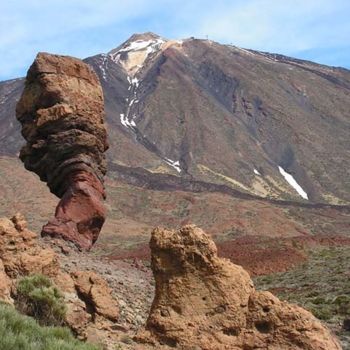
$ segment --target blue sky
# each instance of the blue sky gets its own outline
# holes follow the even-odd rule
[[[308,59],[325,64],[350,68],[350,1],[346,0],[177,0],[65,0],[3,0],[0,7],[0,81],[25,75],[37,52],[44,51],[61,54],[66,54],[82,58],[108,51],[117,46],[134,33],[151,31],[168,38],[204,37],[223,43],[230,43],[241,47],[285,54],[295,57]]]

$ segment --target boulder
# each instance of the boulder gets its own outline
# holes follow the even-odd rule
[[[21,214],[16,214],[11,220],[4,218],[0,218],[0,257],[6,273],[9,277],[13,279],[23,275],[28,275],[38,273],[44,274],[51,277],[55,276],[59,270],[59,265],[58,258],[54,251],[50,248],[42,248],[37,243],[37,235],[26,228],[26,222]]]
[[[156,284],[155,296],[144,332],[140,333],[136,338],[139,342],[148,343],[157,348],[169,346],[185,349],[219,350],[223,349],[316,350],[337,350],[341,348],[336,338],[310,313],[298,306],[281,301],[270,293],[256,291],[248,274],[243,268],[217,256],[217,249],[211,238],[199,228],[189,225],[175,232],[158,228],[153,231],[150,245],[152,256],[152,267]]]
[[[65,239],[73,242],[80,248],[89,249],[97,239],[105,218],[103,178],[106,172],[106,162],[104,153],[108,148],[104,118],[104,104],[102,90],[97,76],[89,66],[80,60],[72,57],[53,55],[45,53],[39,53],[27,74],[25,87],[16,109],[16,115],[22,126],[22,134],[28,143],[20,151],[20,157],[27,169],[36,173],[42,181],[46,182],[51,192],[61,198],[56,209],[55,217],[43,227],[42,234]]]
[[[119,314],[119,310],[118,306],[116,302],[113,298],[111,294],[111,290],[108,285],[106,281],[100,276],[94,272],[86,271],[75,271],[72,275],[75,282],[75,286],[77,291],[80,296],[91,309],[91,312],[102,316],[110,320],[115,321],[118,319]]]
[[[13,300],[11,296],[12,283],[11,279],[7,276],[2,260],[0,258],[0,300],[7,303],[12,304],[13,304]]]

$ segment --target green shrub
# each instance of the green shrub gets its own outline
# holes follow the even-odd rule
[[[346,295],[339,295],[333,300],[333,304],[335,305],[337,312],[338,313],[341,315],[345,315],[346,316],[350,315],[350,296]]]
[[[318,296],[314,298],[311,301],[312,303],[316,305],[320,305],[327,304],[327,300],[323,297]]]
[[[41,325],[63,325],[66,313],[66,306],[64,302],[64,298],[60,291],[54,286],[49,278],[43,275],[35,274],[35,275],[24,277],[17,282],[17,290],[16,307],[20,312],[33,317],[38,320]]]
[[[78,341],[78,340],[73,337],[68,328],[56,327],[42,327],[32,318],[19,314],[13,307],[0,303],[0,349],[7,350],[99,350],[96,346]]]
[[[319,308],[308,307],[309,311],[311,311],[315,317],[321,320],[326,321],[330,320],[333,316],[332,310],[329,309],[331,308],[325,307],[317,307]]]

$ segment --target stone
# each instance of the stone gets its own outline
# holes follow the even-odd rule
[[[117,303],[111,295],[111,290],[108,285],[108,284],[102,277],[97,274],[93,272],[87,271],[77,271],[72,274],[78,294],[80,295],[87,305],[88,305],[92,308],[91,312],[95,313],[104,317],[110,320],[114,321],[118,320],[119,314],[119,308]]]
[[[80,248],[89,250],[97,238],[105,220],[106,211],[104,205],[105,193],[103,183],[103,178],[106,172],[106,162],[104,153],[108,147],[104,117],[104,101],[101,87],[97,76],[89,66],[80,60],[71,57],[39,53],[28,71],[24,91],[17,105],[16,112],[17,118],[22,125],[22,134],[28,143],[20,151],[20,157],[27,169],[36,173],[42,181],[46,182],[51,192],[60,198],[54,218],[43,227],[42,234],[61,238],[75,243]]]
[[[11,279],[7,276],[2,260],[0,260],[0,300],[10,304],[13,304],[13,300],[11,296],[12,283]]]
[[[136,336],[136,340],[161,349],[161,345],[185,349],[199,348],[203,350],[243,349],[298,350],[337,350],[341,348],[336,338],[309,312],[295,305],[281,301],[270,293],[256,291],[248,274],[243,268],[217,256],[217,249],[212,239],[200,229],[190,224],[177,231],[171,231],[159,228],[153,230],[150,244],[152,259],[152,268],[156,283],[155,296],[146,325],[145,330]]]
[[[60,268],[59,264],[58,257],[52,249],[48,248],[44,249],[40,248],[39,249],[35,249],[29,253],[25,252],[22,253],[19,258],[19,270],[20,274],[26,275],[37,274],[42,274],[47,276],[52,277],[56,276]]]
[[[67,309],[65,323],[79,339],[89,339],[90,334],[96,334],[102,339],[117,336],[111,328],[120,315],[117,302],[111,295],[111,290],[106,282],[100,275],[88,271],[70,272],[70,268],[65,270],[60,267],[60,260],[63,256],[62,245],[70,242],[60,240],[58,247],[52,239],[48,242],[27,229],[27,222],[21,214],[16,214],[12,219],[0,218],[0,301],[14,304],[17,296],[16,285],[20,278],[34,274],[42,274],[50,278],[63,295]],[[75,251],[79,258],[79,262],[84,260],[88,253]],[[57,248],[57,254],[51,247]]]
[[[26,222],[23,216],[17,214],[10,220],[6,218],[0,218],[0,256],[4,270],[10,278],[16,278],[17,276],[28,275],[36,273],[44,274],[51,277],[56,275],[59,270],[59,266],[58,257],[52,249],[48,248],[43,248],[37,245],[37,235],[26,228]]]
[[[0,256],[1,256],[9,252],[12,254],[15,252],[22,252],[31,248],[35,244],[36,234],[26,229],[18,228],[15,227],[19,227],[16,223],[15,218],[14,221],[7,218],[0,218]]]
[[[24,216],[20,213],[16,213],[11,219],[16,229],[21,232],[26,230],[27,228],[27,223]]]

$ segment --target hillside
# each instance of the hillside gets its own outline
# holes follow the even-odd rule
[[[110,53],[97,55],[86,59],[99,76],[104,92],[109,138],[107,191],[109,216],[99,243],[103,252],[139,246],[148,241],[150,229],[157,225],[173,227],[192,222],[197,224],[220,239],[230,239],[246,235],[290,237],[304,235],[324,234],[339,235],[348,233],[350,210],[349,165],[349,106],[350,72],[344,69],[324,66],[279,55],[264,53],[192,38],[179,41],[167,40],[151,33],[134,35]],[[15,106],[21,93],[24,79],[20,78],[0,83],[0,138],[1,172],[0,187],[6,195],[2,199],[0,210],[2,214],[11,215],[15,207],[26,213],[33,228],[38,229],[53,211],[55,200],[37,178],[26,172],[16,158],[23,140],[19,132],[19,125],[14,116]]]

